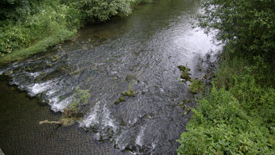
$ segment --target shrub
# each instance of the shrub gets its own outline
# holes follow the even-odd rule
[[[85,20],[90,22],[101,21],[105,21],[110,19],[110,17],[111,17],[118,14],[118,13],[122,13],[126,15],[127,15],[132,12],[131,6],[131,2],[132,4],[133,0],[111,0],[113,1],[107,0],[79,0],[81,1],[77,1],[77,7],[82,11],[86,18],[85,19]]]
[[[75,19],[71,22],[72,17],[68,15],[71,15],[73,11],[76,17],[75,9],[73,9],[68,6],[60,4],[57,2],[53,2],[47,1],[38,6],[40,7],[38,12],[32,15],[27,16],[24,21],[19,21],[15,24],[10,20],[6,21],[8,24],[0,28],[0,34],[1,38],[0,45],[0,53],[2,56],[9,53],[20,50],[23,52],[22,49],[25,49],[38,43],[41,41],[48,42],[48,43],[36,50],[42,51],[46,48],[60,42],[70,38],[76,33],[75,29],[75,25],[79,25],[79,21]]]
[[[204,88],[205,88],[204,85],[203,81],[201,80],[197,80],[193,79],[190,81],[192,81],[190,85],[190,92],[195,93],[203,92]]]
[[[275,136],[268,126],[264,125],[265,122],[260,118],[262,117],[255,114],[251,115],[243,108],[239,102],[230,92],[223,89],[219,91],[213,86],[212,92],[204,99],[200,101],[197,110],[192,110],[196,113],[188,124],[187,128],[187,132],[182,133],[178,141],[181,145],[178,149],[178,154],[274,154],[274,140]]]
[[[150,2],[150,0],[82,0],[78,1],[74,0],[61,0],[57,1],[45,0],[41,1],[37,0],[25,0],[21,1],[17,0],[5,0],[0,2],[1,6],[0,13],[0,53],[1,57],[0,62],[3,64],[12,61],[23,59],[38,52],[44,51],[49,47],[59,43],[65,40],[71,39],[73,35],[75,35],[78,29],[87,22],[100,22],[108,20],[113,16],[120,14],[127,15],[132,12],[132,6],[136,4]]]
[[[200,26],[205,27],[209,29],[213,29],[218,30],[217,38],[225,43],[226,43],[227,52],[230,52],[243,57],[252,61],[254,56],[259,56],[263,57],[266,62],[274,62],[275,57],[274,53],[275,49],[275,26],[274,21],[275,17],[274,0],[253,0],[247,1],[241,0],[237,1],[227,0],[205,0],[201,2],[205,13],[198,18],[200,22]]]

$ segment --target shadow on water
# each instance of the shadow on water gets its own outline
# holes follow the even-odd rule
[[[0,72],[11,77],[10,83],[16,85],[22,90],[26,90],[30,96],[37,96],[44,102],[49,104],[52,110],[56,112],[61,111],[70,104],[75,87],[78,86],[82,89],[88,89],[91,96],[83,121],[79,122],[79,126],[89,130],[85,132],[75,126],[67,128],[58,128],[54,125],[37,126],[37,121],[48,119],[57,120],[60,114],[52,113],[47,106],[39,106],[36,99],[19,99],[26,93],[20,93],[16,95],[0,94],[7,97],[5,101],[16,107],[5,111],[10,114],[3,117],[3,124],[11,124],[1,128],[1,137],[4,132],[22,133],[15,135],[5,135],[4,139],[10,143],[14,141],[14,145],[5,144],[3,150],[22,151],[33,143],[32,138],[37,141],[37,147],[29,153],[36,153],[42,150],[48,153],[56,153],[60,151],[65,154],[69,153],[90,151],[94,154],[118,154],[109,143],[99,143],[99,141],[109,141],[118,149],[122,151],[129,150],[138,154],[175,154],[178,146],[176,140],[185,129],[187,123],[193,113],[186,113],[184,108],[177,105],[184,100],[195,98],[189,91],[188,83],[182,83],[178,80],[181,74],[177,66],[186,64],[191,70],[192,78],[200,78],[205,74],[204,69],[206,65],[201,63],[205,56],[212,57],[219,48],[211,43],[211,36],[205,35],[201,29],[193,29],[190,23],[194,21],[191,17],[198,13],[199,8],[194,1],[186,0],[161,0],[155,3],[141,6],[136,9],[133,14],[127,17],[116,17],[105,23],[88,26],[82,29],[74,40],[54,48],[47,54],[36,56],[2,69]],[[135,97],[125,97],[126,101],[118,104],[114,104],[124,91],[128,91],[132,79],[136,80],[131,87],[135,93]],[[17,126],[16,122],[22,125],[21,121],[30,123],[31,128],[27,128],[22,132]],[[17,111],[23,103],[26,111]],[[24,142],[24,134],[28,135],[30,141]],[[23,115],[16,118],[10,119],[10,115]],[[190,102],[186,104],[191,107],[196,106]],[[7,86],[2,89],[15,89]],[[74,150],[72,146],[78,146]],[[38,136],[42,140],[37,140]]]

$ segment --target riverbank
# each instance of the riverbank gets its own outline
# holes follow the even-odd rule
[[[194,113],[193,117],[186,128],[187,132],[183,133],[178,141],[182,145],[178,148],[178,152],[184,154],[201,154],[205,153],[216,154],[232,154],[236,153],[253,154],[274,154],[275,142],[274,129],[275,115],[274,100],[275,102],[274,73],[270,71],[270,67],[264,69],[261,67],[265,64],[260,61],[252,64],[245,60],[237,57],[229,57],[225,54],[222,54],[223,59],[220,59],[220,67],[216,74],[217,77],[212,81],[213,87],[210,93],[200,100],[196,109],[193,109]]]
[[[219,68],[216,73],[216,77],[212,82],[212,89],[203,99],[199,101],[197,108],[193,110],[195,114],[187,126],[187,132],[183,133],[178,141],[181,145],[177,150],[179,154],[275,154],[275,82],[274,35],[275,34],[273,20],[275,16],[273,6],[275,2],[269,1],[253,1],[249,2],[241,1],[235,1],[207,0],[202,2],[206,14],[199,17],[200,26],[210,29],[218,29],[217,38],[225,43],[224,49],[219,59]]]
[[[16,2],[10,4],[9,2],[4,2],[3,5],[12,9],[8,10],[4,10],[0,12],[0,34],[1,38],[0,45],[0,65],[3,65],[12,62],[24,59],[32,55],[42,52],[44,52],[50,47],[71,39],[75,36],[80,28],[87,23],[104,22],[117,15],[126,16],[131,13],[135,5],[153,2],[150,0],[136,0],[116,1],[109,3],[104,0],[98,2],[88,1],[78,1],[72,0],[64,2],[60,1],[51,1],[47,0],[42,2],[38,1]]]

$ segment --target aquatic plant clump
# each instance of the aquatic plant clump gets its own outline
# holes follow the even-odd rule
[[[135,97],[135,91],[131,89],[126,92],[124,92],[121,94],[122,96]]]
[[[40,121],[39,124],[59,124],[63,126],[70,126],[74,124],[78,121],[82,119],[83,115],[83,113],[81,113],[82,110],[85,105],[88,104],[88,99],[90,96],[88,90],[83,90],[78,87],[76,87],[74,96],[73,101],[68,107],[64,109],[64,113],[63,113],[61,118],[57,121],[47,121],[49,120]]]
[[[191,79],[190,74],[189,73],[190,69],[182,65],[178,66],[179,69],[182,73],[180,77],[180,78],[185,80],[186,81],[190,81]]]
[[[122,96],[135,97],[135,92],[132,88],[133,85],[136,80],[132,80],[129,85],[129,90],[125,92],[124,92],[121,94]]]
[[[132,88],[133,84],[134,84],[135,80],[132,80],[129,85],[129,90],[125,92],[121,93],[121,95],[123,95],[114,102],[114,104],[119,104],[121,102],[125,102],[126,101],[125,97],[130,97],[135,97],[135,92]],[[123,96],[124,96],[123,98],[122,96]]]
[[[191,80],[192,82],[190,86],[190,92],[195,93],[193,94],[201,92],[204,90],[204,84],[202,80],[197,80],[193,79]]]
[[[90,96],[89,92],[87,91],[89,90],[83,90],[78,87],[77,86],[75,92],[74,96],[73,101],[64,111],[64,116],[69,118],[70,117],[77,117],[80,113],[84,105],[88,104],[88,99]]]
[[[123,97],[121,97],[115,101],[114,104],[118,104],[122,102],[125,102],[127,100]]]

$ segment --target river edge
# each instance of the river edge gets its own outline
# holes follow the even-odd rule
[[[90,21],[81,21],[83,17],[79,16],[77,20],[78,20],[79,23],[75,25],[69,25],[74,28],[70,28],[68,29],[65,25],[65,31],[60,33],[56,32],[52,35],[42,39],[35,43],[30,46],[24,48],[13,50],[15,49],[10,49],[8,50],[14,51],[12,52],[5,53],[3,56],[1,52],[0,61],[0,67],[6,66],[15,62],[17,62],[28,58],[37,54],[47,52],[49,48],[56,46],[58,47],[65,42],[73,40],[77,35],[80,29],[88,25],[102,23],[107,22],[111,20],[115,17],[120,17],[127,16],[133,12],[137,8],[147,4],[157,3],[157,0],[135,0],[131,2],[130,10],[129,13],[123,12],[125,13],[119,12],[118,12],[114,15],[110,16],[107,20],[92,22]],[[48,16],[52,16],[50,13]],[[65,5],[67,4],[62,4]],[[36,16],[38,15],[33,15]],[[70,15],[65,15],[68,16]],[[17,24],[13,25],[14,26]]]

